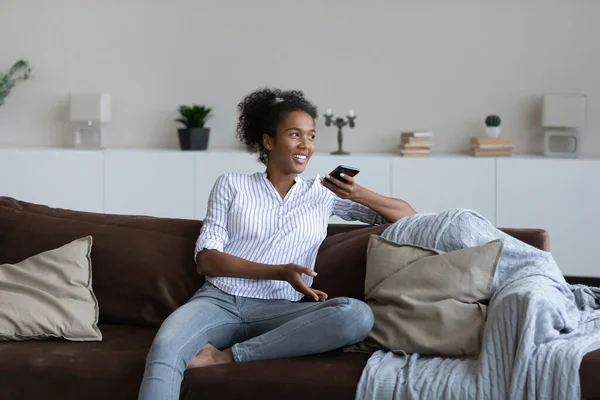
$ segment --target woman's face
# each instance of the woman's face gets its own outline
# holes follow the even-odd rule
[[[313,118],[308,114],[302,111],[294,111],[284,114],[277,126],[275,139],[265,134],[263,143],[269,151],[268,162],[270,167],[275,167],[282,172],[288,174],[302,174],[308,162],[314,152],[315,126]]]

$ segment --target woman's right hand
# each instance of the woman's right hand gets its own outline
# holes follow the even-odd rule
[[[318,274],[309,268],[301,266],[297,264],[291,263],[283,265],[282,280],[286,281],[297,291],[303,294],[307,297],[312,298],[316,301],[325,301],[328,297],[326,293],[318,290],[309,288],[302,279],[302,274],[305,274],[314,277]]]

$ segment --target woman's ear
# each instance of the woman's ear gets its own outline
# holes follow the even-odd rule
[[[263,137],[263,145],[267,150],[271,150],[273,145],[273,140],[268,134],[264,134]]]

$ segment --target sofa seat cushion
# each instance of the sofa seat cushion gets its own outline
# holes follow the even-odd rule
[[[213,399],[228,400],[251,399],[271,400],[282,399],[291,400],[324,399],[332,400],[341,399],[354,400],[357,385],[365,365],[370,355],[365,353],[344,353],[340,351],[335,351],[324,354],[286,359],[266,360],[214,366],[186,371],[182,387],[182,399],[187,400]]]
[[[136,399],[144,369],[146,355],[156,333],[156,328],[135,327],[116,325],[98,325],[103,334],[103,342],[73,342],[57,339],[21,342],[0,342],[0,398],[7,400],[37,399],[88,400],[103,400]]]
[[[267,400],[284,399],[288,400],[323,399],[354,399],[357,385],[370,354],[362,353],[345,353],[335,351],[324,354],[291,359],[269,360],[214,366],[186,371],[182,387],[182,399],[187,400],[213,399],[234,400],[245,398]],[[581,390],[582,400],[600,400],[600,349],[586,354],[580,367]]]
[[[143,374],[146,356],[157,330],[152,328],[112,325],[99,325],[103,335],[103,342],[73,342],[52,339],[41,341],[17,342],[0,342],[0,391],[2,400],[40,399],[47,398],[66,400],[105,400],[136,399]],[[274,399],[352,399],[362,372],[368,358],[367,354],[336,351],[320,355],[290,359],[267,360],[202,368],[186,371],[182,387],[182,399],[230,399],[251,398]]]
[[[157,330],[153,328],[112,325],[99,325],[103,335],[103,342],[73,342],[57,339],[22,342],[0,342],[0,391],[2,400],[45,399],[77,400],[81,399],[98,400],[136,399],[143,374],[146,356]],[[259,398],[263,400],[274,399],[353,399],[361,374],[370,354],[335,351],[326,354],[290,359],[268,360],[216,366],[186,371],[182,387],[182,400]],[[580,370],[582,393],[583,399],[600,399],[600,350],[585,355]]]

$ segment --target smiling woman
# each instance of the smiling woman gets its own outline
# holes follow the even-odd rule
[[[240,114],[236,135],[266,167],[266,171],[254,174],[226,173],[218,178],[210,194],[206,216],[196,243],[195,256],[198,273],[206,277],[206,284],[186,303],[165,320],[150,349],[139,399],[177,399],[184,369],[226,363],[309,355],[333,350],[362,340],[373,327],[373,315],[366,303],[352,298],[328,299],[327,293],[311,288],[318,249],[326,236],[329,218],[334,214],[346,220],[377,224],[394,221],[415,211],[401,200],[384,197],[357,185],[350,176],[343,182],[331,177],[333,184],[317,179],[304,180],[300,177],[315,150],[315,121],[318,109],[306,99],[302,92],[261,89],[250,94],[237,106]],[[299,302],[303,297],[310,301]]]
[[[254,92],[247,96],[238,106],[240,117],[237,128],[237,136],[247,147],[251,153],[259,152],[259,161],[266,165],[269,158],[269,153],[277,153],[280,148],[275,146],[278,138],[291,140],[306,136],[312,142],[315,136],[314,121],[318,116],[317,108],[306,99],[301,91],[283,91],[276,89],[262,89]],[[300,152],[298,155],[307,155]]]
[[[277,89],[262,89],[249,94],[238,106],[240,117],[237,128],[237,136],[247,147],[250,152],[259,154],[258,160],[267,166],[266,175],[275,186],[278,193],[284,197],[291,187],[297,175],[303,173],[306,165],[315,151],[315,120],[318,114],[317,107],[310,103],[301,91],[284,91]]]

